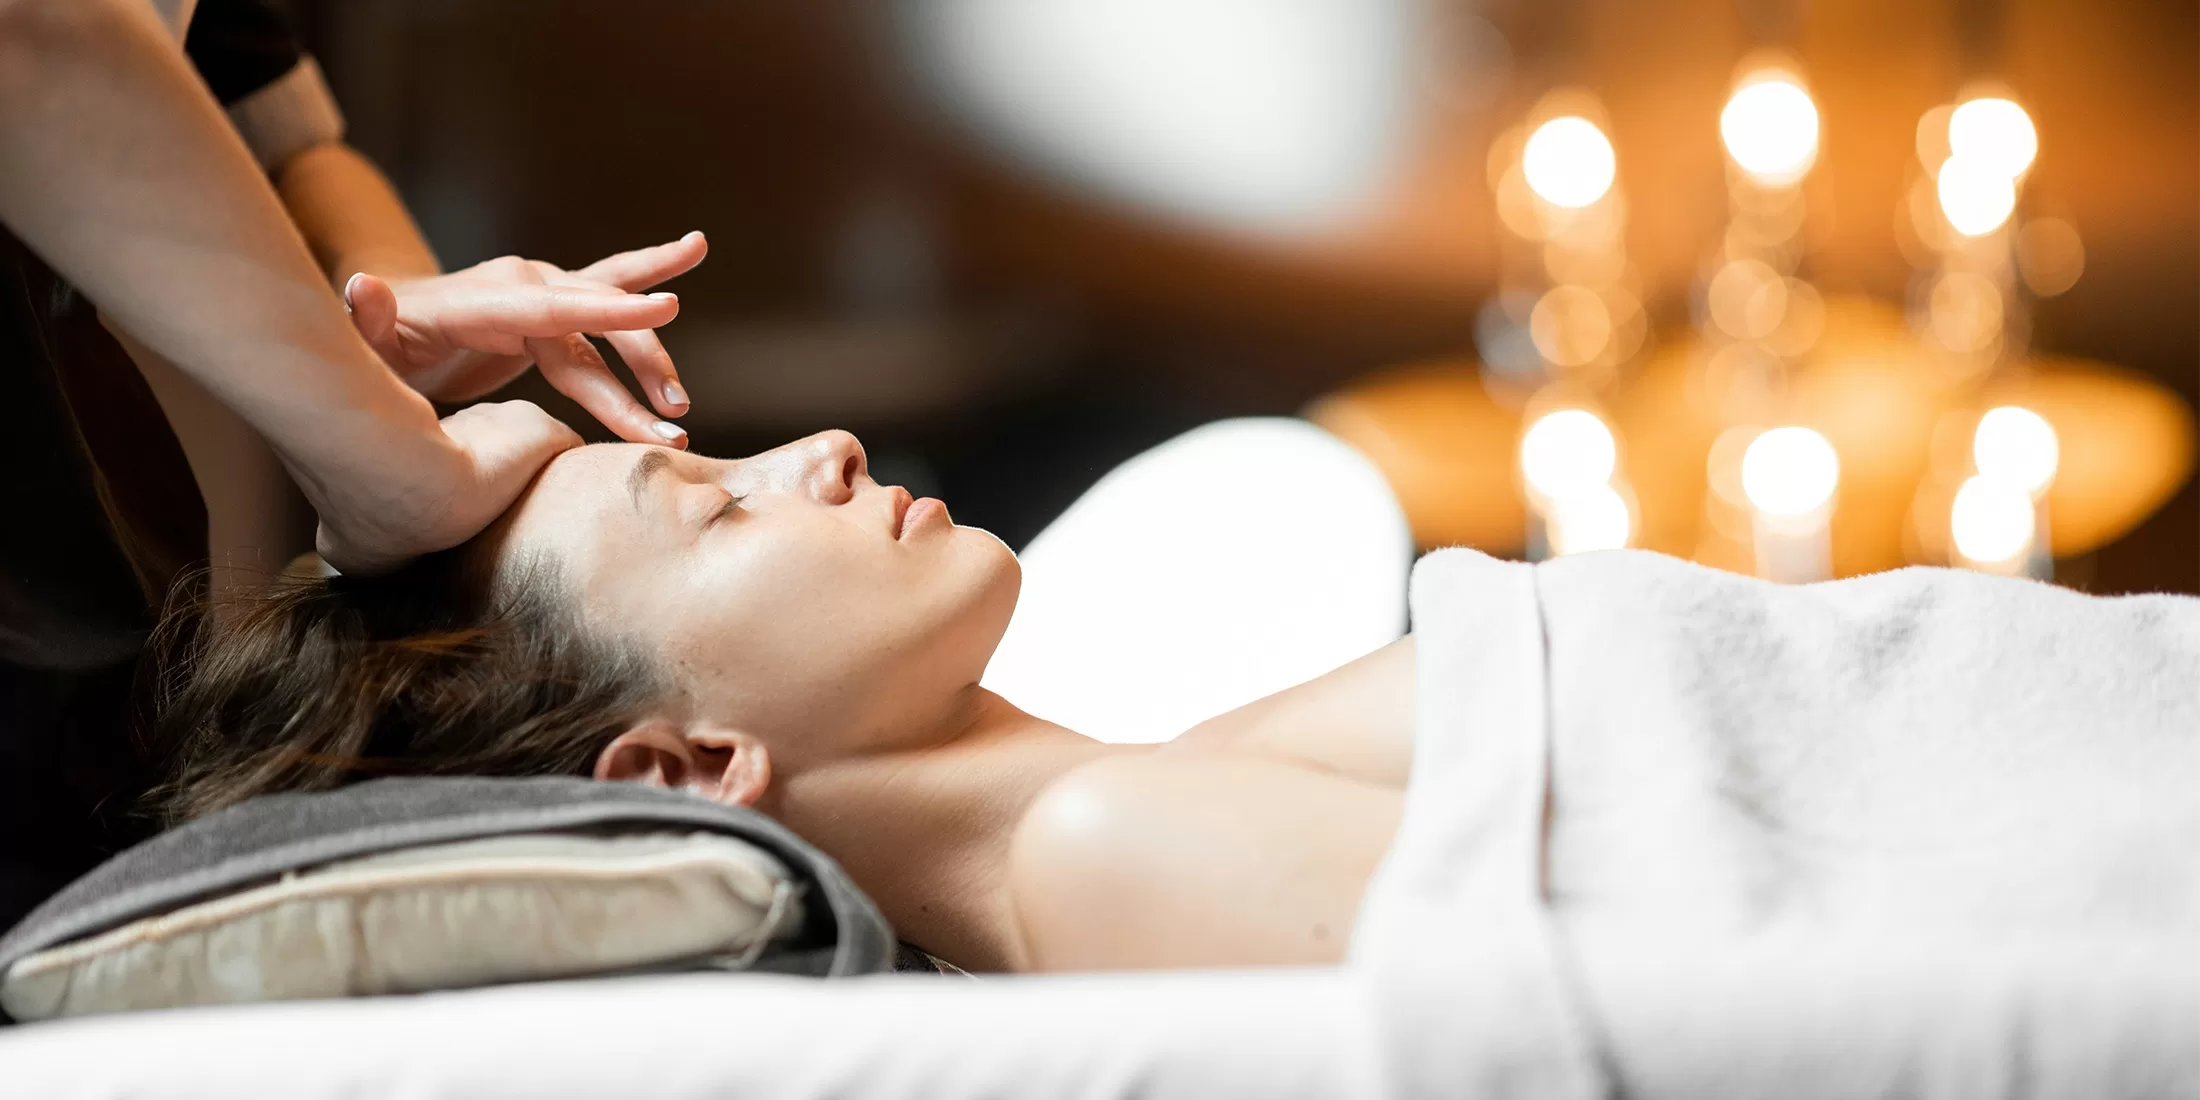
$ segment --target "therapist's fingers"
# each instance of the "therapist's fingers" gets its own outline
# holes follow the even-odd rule
[[[629,368],[650,404],[666,417],[678,417],[688,412],[689,400],[670,356],[654,331],[644,329],[604,333],[605,338]]]
[[[396,293],[385,280],[363,272],[353,274],[343,288],[343,297],[348,307],[355,329],[382,358],[394,367],[400,365],[402,355],[396,339],[400,308]]]
[[[632,372],[650,404],[666,417],[679,417],[689,410],[689,398],[679,380],[673,361],[655,332],[649,329],[601,332]],[[618,292],[619,288],[585,279],[537,261],[538,272],[547,280],[558,285]]]
[[[701,262],[707,254],[707,241],[701,231],[693,231],[673,242],[612,255],[571,273],[578,280],[615,286],[628,291],[641,291],[686,272]]]
[[[645,409],[613,375],[607,363],[585,336],[571,333],[560,336],[528,339],[526,344],[544,378],[557,390],[571,398],[621,438],[631,442],[686,448],[687,432]]]
[[[637,295],[606,288],[570,285],[467,283],[447,288],[435,311],[435,325],[449,343],[477,350],[516,354],[520,340],[564,336],[569,334],[654,328],[670,322],[680,312],[677,298],[670,294]]]

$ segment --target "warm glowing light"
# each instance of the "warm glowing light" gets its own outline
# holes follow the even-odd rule
[[[2001,291],[1992,280],[1973,272],[1952,271],[1943,274],[1933,282],[1928,299],[1929,327],[1935,338],[1949,350],[1964,353],[1984,351],[1992,346],[2001,333],[2004,322],[2004,307]]]
[[[1950,514],[1952,538],[1959,552],[1966,558],[1979,563],[1998,563],[2010,561],[2027,552],[2036,530],[2033,500],[2021,487],[1980,475],[1966,480],[1955,495]]]
[[[1807,90],[1786,76],[1768,76],[1745,84],[1731,96],[1720,116],[1721,135],[1728,153],[1740,168],[1758,182],[1770,186],[1781,186],[1800,180],[1814,164],[1818,146],[1819,122],[1817,110]]]
[[[1538,352],[1552,364],[1561,367],[1577,367],[1596,359],[1610,343],[1613,327],[1610,310],[1599,295],[1585,287],[1568,285],[1553,288],[1538,299],[1530,318],[1530,337]]]
[[[2069,290],[2084,272],[2085,256],[2083,243],[2075,227],[2064,219],[2045,217],[2029,220],[2017,233],[2017,253],[2018,268],[2027,286],[2038,296],[2051,297]]]
[[[1779,325],[1785,311],[1787,293],[1783,278],[1769,265],[1756,259],[1741,259],[1724,264],[1713,276],[1706,288],[1706,305],[1715,325],[1733,338],[1750,340],[1761,339],[1771,334]]]
[[[1784,300],[1777,328],[1765,338],[1765,347],[1782,356],[1801,356],[1815,346],[1825,327],[1825,307],[1821,295],[1809,282],[1792,277],[1783,278]]]
[[[1632,513],[1624,497],[1610,485],[1599,485],[1585,493],[1555,501],[1546,519],[1546,530],[1552,556],[1560,556],[1591,551],[1619,549],[1627,546],[1632,533]]]
[[[2018,104],[2004,98],[1981,98],[1968,101],[1955,108],[1948,120],[1948,143],[1950,154],[1976,164],[1986,171],[2013,179],[2027,170],[2037,153],[2037,136],[2031,120]]]
[[[1756,509],[1774,516],[1802,516],[1813,512],[1830,502],[1839,481],[1839,462],[1836,453],[1824,436],[1809,428],[1792,426],[1773,429],[1758,436],[1744,452],[1741,471],[1743,492]]]
[[[1955,155],[1942,164],[1937,180],[1937,191],[1942,211],[1950,225],[1965,236],[1981,236],[2001,226],[2014,210],[2016,197],[2014,178],[1985,161]]]
[[[1981,419],[1974,434],[1973,455],[1979,474],[1987,479],[2008,485],[2029,494],[2038,494],[2052,483],[2059,464],[2059,445],[2056,433],[2049,423],[2035,412],[2018,406],[2002,406],[1990,410]]]
[[[1563,409],[1547,414],[1535,422],[1523,437],[1520,451],[1522,474],[1531,490],[1546,501],[1561,501],[1586,496],[1607,485],[1616,466],[1616,442],[1610,430],[1598,416],[1583,409]]]
[[[1609,140],[1595,124],[1578,116],[1565,116],[1544,123],[1530,136],[1523,150],[1522,170],[1532,191],[1549,203],[1566,208],[1581,208],[1595,203],[1609,191],[1616,175],[1616,158]]]

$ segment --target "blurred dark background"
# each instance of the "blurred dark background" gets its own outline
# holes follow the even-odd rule
[[[351,139],[389,172],[449,268],[512,252],[572,265],[700,228],[711,236],[710,260],[676,283],[684,313],[663,335],[696,399],[687,424],[700,450],[744,454],[826,426],[862,433],[880,477],[946,497],[961,521],[990,527],[1018,546],[1117,460],[1213,417],[1292,411],[1364,372],[1400,362],[1471,353],[1475,312],[1497,283],[1497,225],[1483,165],[1489,141],[1552,83],[1584,84],[1601,94],[1632,208],[1627,241],[1654,318],[1685,326],[1689,282],[1726,212],[1716,120],[1737,58],[1769,40],[1807,65],[1825,128],[1818,181],[1835,230],[1813,240],[1812,272],[1823,288],[1901,300],[1913,274],[1891,231],[1920,115],[1985,68],[2019,92],[2042,137],[2025,202],[2069,220],[2084,235],[2085,274],[2070,292],[2038,303],[2034,347],[2123,365],[2200,404],[2200,22],[2190,2],[1881,0],[1775,5],[1699,0],[1459,3],[1443,0],[1203,5],[1296,24],[1276,31],[1338,38],[1360,84],[1296,90],[1325,114],[1306,124],[1351,169],[1297,179],[1257,157],[1183,180],[1184,202],[1090,167],[1112,138],[1018,131],[944,70],[939,26],[1018,20],[1014,0],[295,0],[291,9],[348,113]],[[2094,590],[2200,590],[2200,496],[2191,484],[2137,529],[2067,571]],[[1206,65],[1220,88],[1242,57],[1220,16],[1174,33],[1139,92],[1197,102]],[[1307,14],[1376,22],[1362,38],[1336,35]],[[1045,117],[1078,119],[1108,108],[1104,93]],[[1261,151],[1260,135],[1220,126],[1214,140]],[[1247,217],[1231,216],[1230,187],[1245,188]],[[1085,70],[1062,71],[1067,96]]]

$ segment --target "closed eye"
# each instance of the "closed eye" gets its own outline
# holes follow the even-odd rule
[[[737,510],[740,503],[744,500],[746,496],[729,494],[727,502],[704,522],[706,527],[714,526],[721,521],[731,518]]]

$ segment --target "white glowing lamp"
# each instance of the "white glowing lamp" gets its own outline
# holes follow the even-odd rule
[[[1729,98],[1720,118],[1721,137],[1734,162],[1757,182],[1770,186],[1783,186],[1801,179],[1813,165],[1818,150],[1819,116],[1811,96],[1799,83],[1784,75],[1770,75],[1747,82]]]
[[[1981,419],[1974,435],[1973,456],[1980,476],[2015,488],[2030,496],[2040,494],[2052,483],[2059,465],[2059,443],[2053,427],[2036,412],[2017,406],[2004,406],[1989,410]]]
[[[1590,551],[1619,549],[1628,546],[1633,526],[1631,511],[1625,498],[1609,484],[1601,484],[1583,493],[1554,500],[1546,520],[1549,543],[1553,557]]]
[[[1616,466],[1616,441],[1609,427],[1598,416],[1582,408],[1556,410],[1539,418],[1523,436],[1520,449],[1522,475],[1534,495],[1544,501],[1561,501],[1584,497],[1607,487]]]
[[[1980,170],[2014,180],[2027,170],[2036,156],[2038,147],[2036,131],[2027,113],[2016,102],[2003,98],[1977,98],[1959,105],[1949,117],[1948,130],[1949,149],[1952,155],[1978,165]]]
[[[1530,136],[1523,149],[1522,172],[1531,190],[1545,201],[1563,208],[1582,208],[1594,204],[1610,190],[1616,175],[1616,156],[1608,138],[1592,121],[1576,116],[1565,116],[1545,122]]]
[[[1990,233],[2005,223],[2015,208],[2016,194],[2014,177],[2002,171],[2000,166],[1978,158],[1953,155],[1941,165],[1936,184],[1941,209],[1949,225],[1965,236],[1975,237]]]
[[[2035,532],[2036,519],[2032,497],[2022,486],[1987,476],[1973,476],[1960,485],[1951,508],[1951,535],[1958,551],[1966,558],[1982,564],[2009,563],[2028,554]]]
[[[1742,463],[1742,483],[1744,494],[1756,509],[1772,517],[1798,517],[1812,514],[1829,503],[1839,483],[1839,461],[1836,452],[1823,435],[1807,427],[1791,426],[1769,430],[1758,436],[1746,449]]]

